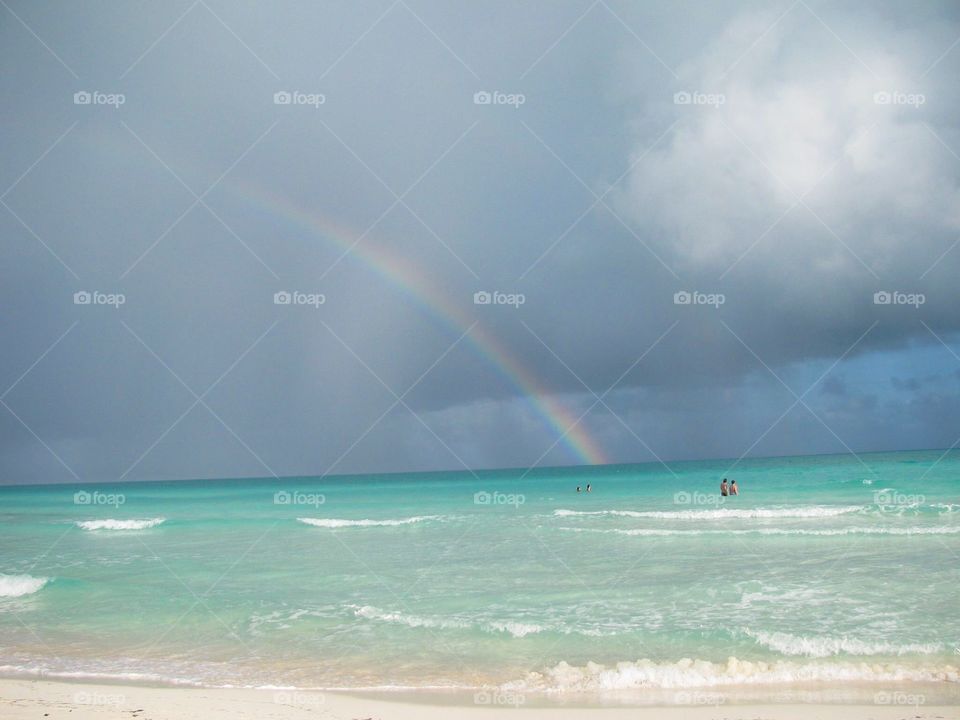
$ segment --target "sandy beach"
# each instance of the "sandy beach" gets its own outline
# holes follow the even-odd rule
[[[555,718],[574,720],[602,717],[608,720],[620,720],[626,718],[684,720],[953,720],[960,718],[960,708],[947,706],[809,705],[747,705],[684,707],[611,708],[572,707],[479,707],[424,701],[411,694],[393,700],[338,693],[277,690],[171,688],[4,679],[0,681],[0,717],[10,720],[70,718],[74,720],[101,720],[138,718],[142,720],[217,720],[221,719],[294,720],[302,718],[327,718],[331,720],[403,720],[466,717],[478,720],[520,715],[528,720]]]

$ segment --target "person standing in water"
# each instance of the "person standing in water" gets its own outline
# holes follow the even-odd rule
[[[725,497],[729,495],[728,482],[726,478],[724,478],[720,486],[720,490],[721,496]]]
[[[591,484],[587,484],[586,488],[586,492],[591,492]]]
[[[730,496],[739,495],[739,492],[736,480],[733,480],[730,485],[729,491]]]

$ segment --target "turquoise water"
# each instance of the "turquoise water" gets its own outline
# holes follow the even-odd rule
[[[732,470],[726,461],[543,470],[377,476],[0,488],[0,671],[222,685],[345,688],[499,688],[558,696],[699,688],[752,689],[772,697],[787,687],[832,688],[865,683],[888,687],[921,682],[956,700],[960,659],[960,453],[907,453],[745,460]],[[716,490],[722,476],[738,479],[742,495],[721,500]]]

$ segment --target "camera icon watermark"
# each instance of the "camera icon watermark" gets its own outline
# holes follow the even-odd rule
[[[273,500],[273,504],[278,505],[301,506],[311,506],[316,507],[325,504],[326,499],[324,494],[318,493],[306,493],[299,491],[290,491],[282,490],[274,493]]]
[[[97,490],[91,492],[84,490],[73,493],[73,502],[75,505],[98,506],[110,506],[117,508],[125,503],[125,495],[121,493],[104,493]]]
[[[717,308],[726,303],[726,298],[724,294],[720,293],[705,293],[697,291],[684,291],[675,292],[673,296],[673,303],[676,305],[705,305]]]
[[[473,494],[473,501],[475,505],[488,506],[507,505],[516,508],[525,503],[525,495],[513,493],[510,494],[497,491],[492,492],[484,491],[480,491]]]
[[[878,105],[891,105],[908,106],[918,108],[926,103],[925,95],[918,93],[907,93],[900,91],[879,91],[874,94],[873,99],[874,103]]]
[[[120,93],[106,93],[98,91],[84,91],[78,91],[73,94],[73,103],[76,105],[100,105],[111,106],[117,109],[126,102],[126,98],[124,94]]]
[[[521,93],[506,93],[499,91],[486,91],[482,90],[474,93],[472,102],[476,105],[504,105],[514,107],[515,110],[526,103],[526,96]]]
[[[478,291],[473,294],[473,301],[475,305],[506,305],[518,308],[526,302],[525,294],[521,293],[505,293],[498,291],[489,292],[487,291]]]
[[[918,308],[926,303],[926,296],[922,293],[909,293],[898,291],[884,291],[876,291],[873,296],[873,303],[876,305],[904,305]]]
[[[326,96],[321,93],[307,93],[296,91],[279,91],[274,93],[272,102],[276,105],[301,105],[314,107],[315,109],[326,103]]]
[[[526,699],[524,694],[509,690],[499,688],[482,689],[473,695],[473,701],[475,705],[498,706],[508,706],[519,707],[524,704]]]
[[[297,291],[279,291],[273,294],[273,304],[278,305],[310,306],[317,308],[326,303],[326,296],[321,293],[309,293]]]
[[[73,294],[73,305],[100,305],[118,308],[126,302],[125,294],[119,293],[105,293],[98,291],[78,291]]]
[[[718,108],[726,103],[726,96],[721,93],[707,93],[696,91],[680,91],[673,94],[673,103],[676,105],[697,105],[710,106]]]

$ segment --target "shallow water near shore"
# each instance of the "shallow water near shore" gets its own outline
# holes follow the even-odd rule
[[[930,702],[960,702],[960,629],[956,601],[960,580],[960,453],[926,452],[746,460],[647,465],[460,473],[0,488],[0,672],[207,686],[434,690],[501,704],[516,701],[705,704],[727,702],[880,702],[904,704],[912,692]],[[716,489],[722,476],[738,479],[742,495],[721,500]]]

